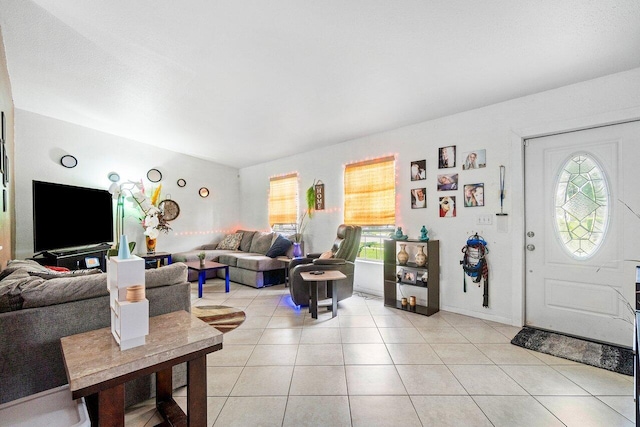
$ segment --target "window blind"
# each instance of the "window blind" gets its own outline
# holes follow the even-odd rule
[[[360,225],[390,225],[395,224],[395,159],[391,156],[346,165],[344,178],[345,197],[344,218],[345,224]]]
[[[272,228],[274,224],[294,224],[297,222],[298,198],[298,177],[296,173],[270,178],[269,203],[269,223]]]

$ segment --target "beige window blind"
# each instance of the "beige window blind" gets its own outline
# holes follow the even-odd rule
[[[345,197],[344,218],[345,224],[362,225],[393,225],[395,221],[395,159],[391,156],[346,165],[344,178]]]
[[[294,173],[282,176],[274,177],[270,179],[269,203],[269,223],[272,227],[276,224],[295,224],[297,221],[298,199],[298,174]]]

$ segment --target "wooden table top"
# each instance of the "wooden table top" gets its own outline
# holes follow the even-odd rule
[[[146,344],[122,351],[113,337],[109,327],[61,338],[63,357],[71,391],[77,396],[85,396],[79,391],[165,362],[222,344],[223,334],[187,311],[177,311],[149,318],[149,333],[146,337]]]
[[[309,272],[300,272],[301,276],[304,281],[318,281],[339,280],[347,278],[342,272],[335,270],[322,270],[323,274],[316,275]]]
[[[183,263],[188,266],[188,268],[199,271],[201,270],[216,269],[227,267],[227,265],[216,262],[210,261],[205,261],[205,263],[204,267],[200,267],[200,261],[189,261]]]

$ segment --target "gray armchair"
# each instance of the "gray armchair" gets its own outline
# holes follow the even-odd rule
[[[293,302],[297,305],[308,306],[310,297],[309,292],[309,284],[302,279],[301,273],[306,271],[329,270],[337,270],[348,276],[344,279],[336,282],[337,294],[337,302],[350,297],[353,293],[354,262],[357,255],[362,231],[361,227],[341,224],[338,228],[336,238],[332,246],[330,258],[320,258],[321,254],[307,254],[307,257],[294,259],[290,262],[289,269],[290,291]],[[328,297],[326,287],[322,287],[318,291],[320,299]]]

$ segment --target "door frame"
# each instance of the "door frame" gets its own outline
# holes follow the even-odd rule
[[[511,207],[512,213],[511,227],[513,254],[512,282],[514,286],[512,294],[512,326],[522,327],[525,323],[525,229],[524,168],[524,142],[528,139],[578,131],[604,126],[620,124],[640,120],[640,106],[627,109],[603,113],[585,117],[560,120],[530,127],[515,129],[510,132],[511,150],[511,167],[514,172],[511,179],[511,188],[506,197],[512,199]]]

